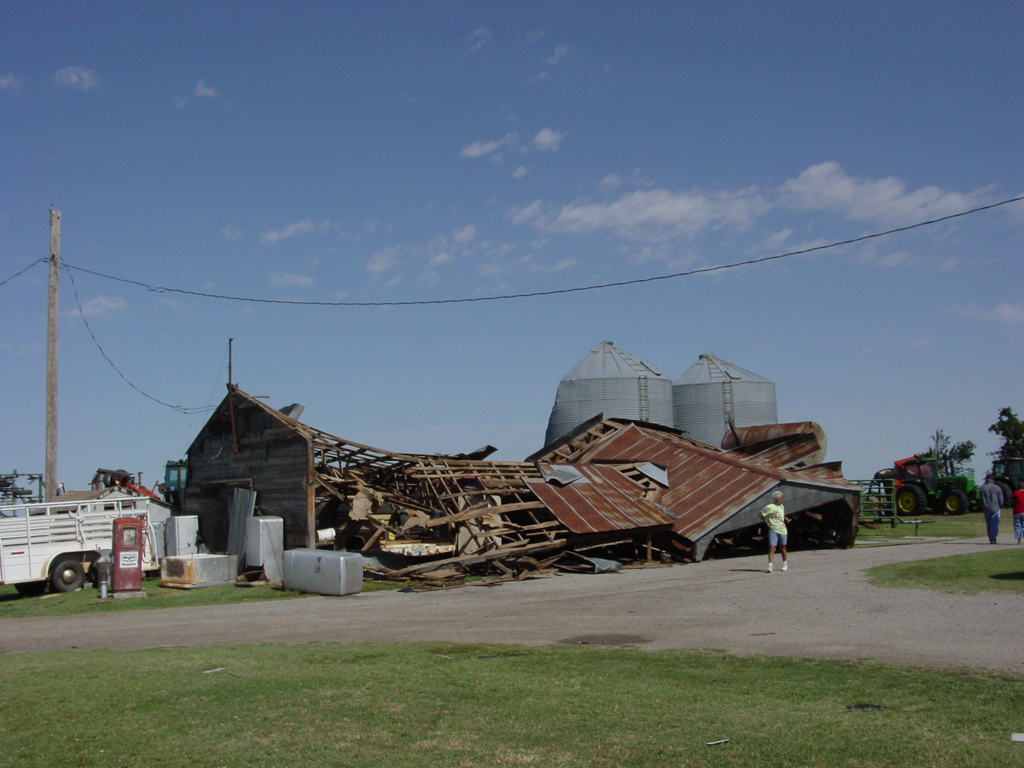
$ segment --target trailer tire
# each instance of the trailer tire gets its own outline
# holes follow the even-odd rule
[[[949,490],[942,495],[940,502],[941,509],[944,513],[950,515],[957,515],[964,514],[969,508],[970,503],[967,495],[964,491],[955,488]]]
[[[84,584],[85,576],[84,569],[81,562],[76,558],[65,557],[58,560],[51,572],[50,585],[53,592],[65,593],[80,590]]]
[[[896,504],[897,514],[910,516],[924,514],[927,509],[928,501],[926,492],[917,485],[908,484],[900,487],[896,493]]]
[[[31,582],[24,582],[15,584],[15,588],[18,593],[23,596],[29,597],[42,595],[45,591],[47,586],[47,581],[33,581]]]

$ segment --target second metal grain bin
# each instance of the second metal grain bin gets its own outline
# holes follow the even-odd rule
[[[719,447],[729,425],[744,427],[772,424],[778,422],[775,384],[749,371],[716,358],[712,353],[700,354],[699,361],[675,381],[672,387],[674,426],[686,436]]]

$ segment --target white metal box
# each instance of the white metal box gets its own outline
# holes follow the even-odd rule
[[[284,537],[283,518],[273,516],[249,518],[246,522],[245,539],[245,562],[247,568],[261,567],[268,581],[275,583],[282,581],[283,569],[283,547]]]
[[[360,592],[362,588],[363,570],[363,560],[360,554],[352,552],[319,550],[315,549],[294,549],[283,552],[283,587],[287,589],[324,595],[346,595]]]
[[[237,572],[237,557],[233,555],[220,555],[198,554],[184,557],[165,557],[161,563],[161,587],[189,588],[234,583]]]
[[[198,516],[172,516],[166,520],[165,537],[166,556],[180,557],[198,554]]]

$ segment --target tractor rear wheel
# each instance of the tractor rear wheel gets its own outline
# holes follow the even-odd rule
[[[941,498],[940,503],[941,510],[945,513],[951,515],[959,515],[965,513],[969,507],[969,499],[965,492],[959,489],[954,488],[945,492]]]
[[[1010,485],[1002,481],[995,481],[995,485],[999,486],[1003,493],[1003,502],[1001,506],[1003,508],[1011,508],[1013,505],[1012,489]]]
[[[918,486],[914,485],[903,485],[896,491],[896,500],[897,514],[910,516],[924,514],[927,509],[928,501],[926,492]]]

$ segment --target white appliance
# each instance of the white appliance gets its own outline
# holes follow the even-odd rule
[[[249,518],[246,522],[245,537],[245,562],[247,567],[261,567],[268,581],[272,583],[282,582],[283,568],[283,547],[284,537],[283,518],[273,516]]]
[[[318,594],[340,596],[361,592],[363,576],[363,560],[360,553],[311,549],[294,549],[283,552],[283,587],[287,589]]]

